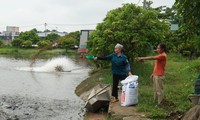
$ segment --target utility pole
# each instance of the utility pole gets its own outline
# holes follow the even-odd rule
[[[44,30],[45,34],[45,38],[46,37],[46,33],[47,31],[46,26],[47,28],[47,23],[44,24],[45,28],[45,32]]]
[[[146,2],[148,1],[144,0],[143,3],[143,8],[146,9]]]

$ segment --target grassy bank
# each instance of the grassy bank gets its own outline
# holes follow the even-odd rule
[[[193,92],[193,84],[196,79],[197,78],[200,71],[200,61],[198,60],[189,60],[178,55],[169,54],[168,57],[166,69],[166,78],[164,82],[164,88],[165,96],[168,102],[167,104],[159,106],[157,106],[153,99],[153,97],[152,80],[149,79],[149,75],[151,74],[153,67],[154,62],[150,61],[143,63],[135,63],[134,68],[134,73],[140,77],[139,80],[139,103],[137,107],[138,111],[145,112],[147,113],[149,117],[154,118],[164,118],[172,112],[181,113],[183,113],[187,111],[192,105],[189,101],[187,97],[187,96]]]
[[[110,69],[108,67],[107,69],[95,70],[91,71],[90,73],[90,77],[89,77],[80,84],[78,85],[76,90],[75,93],[79,96],[84,92],[89,90],[95,86],[96,85],[102,83],[110,84],[111,83],[110,79],[111,81],[111,74],[108,73],[110,73]]]
[[[0,55],[10,56],[14,57],[25,58],[30,58],[40,50],[36,48],[32,49],[15,48],[13,47],[8,47],[6,48],[0,48]],[[44,51],[40,54],[40,56],[38,57],[43,58],[48,58],[49,56],[60,55],[65,54],[68,52],[69,54],[73,53],[73,54],[77,52],[74,50],[68,50],[66,53],[66,50],[64,49],[49,49]]]
[[[140,112],[145,112],[148,116],[149,117],[153,119],[165,119],[169,113],[173,113],[172,112],[181,114],[185,113],[188,109],[192,107],[192,105],[189,101],[187,97],[188,95],[192,93],[194,88],[193,84],[197,77],[200,72],[200,60],[190,60],[178,55],[170,54],[168,57],[166,69],[166,79],[164,82],[164,88],[165,96],[168,102],[164,105],[157,106],[156,102],[154,102],[153,97],[153,87],[152,80],[148,79],[151,74],[153,69],[154,61],[140,62],[134,63],[132,68],[133,70],[133,74],[138,75],[139,75],[139,103],[137,106],[137,110]],[[83,82],[87,87],[79,87],[84,84],[82,84],[77,88],[83,88],[78,91],[75,91],[79,94],[84,91],[99,83],[106,83],[111,84],[112,78],[112,76],[109,68],[97,71],[91,74],[91,76],[87,80]]]

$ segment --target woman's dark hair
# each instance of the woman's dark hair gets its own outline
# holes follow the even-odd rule
[[[160,47],[165,53],[167,50],[166,45],[164,43],[161,43],[157,45],[160,46]]]

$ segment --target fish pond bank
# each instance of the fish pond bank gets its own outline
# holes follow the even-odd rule
[[[132,64],[132,73],[139,76],[139,102],[137,106],[135,106],[135,111],[139,113],[144,113],[146,118],[153,119],[181,119],[188,110],[194,106],[188,99],[188,95],[192,93],[193,93],[194,89],[194,85],[193,87],[194,82],[197,78],[200,72],[200,60],[198,59],[192,59],[194,60],[189,59],[177,54],[168,54],[167,64],[166,69],[166,78],[164,82],[164,87],[165,97],[166,101],[164,105],[159,105],[159,107],[155,101],[154,103],[153,96],[153,86],[152,82],[149,78],[152,72],[154,64],[154,61],[141,62]],[[96,85],[101,83],[110,84],[112,83],[112,75],[109,67],[105,69],[101,69],[92,71],[87,79],[82,82],[77,86],[75,91],[78,96],[80,96],[83,92],[87,91]]]

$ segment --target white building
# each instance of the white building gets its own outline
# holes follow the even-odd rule
[[[12,40],[16,37],[19,36],[20,32],[19,31],[19,27],[13,26],[7,26],[6,29],[7,30],[2,33],[5,35],[6,40]]]
[[[9,31],[15,33],[19,33],[19,27],[13,26],[7,26],[6,29],[6,31]]]

